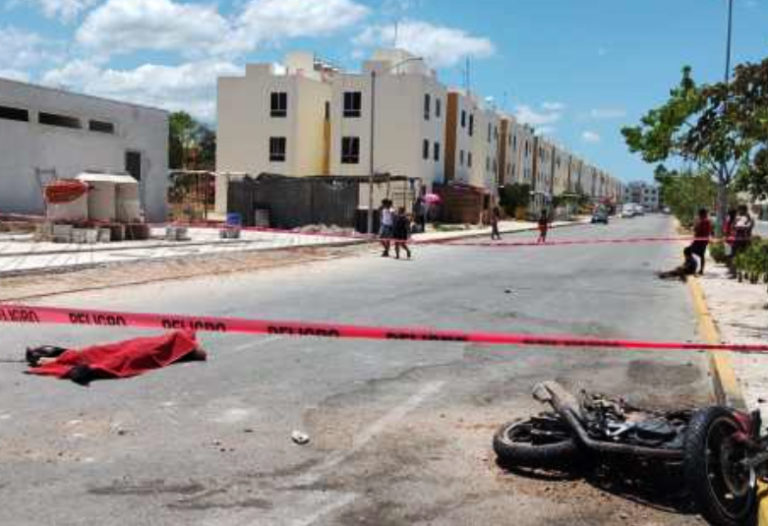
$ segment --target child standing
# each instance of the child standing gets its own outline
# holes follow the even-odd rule
[[[409,260],[411,257],[411,252],[407,244],[407,242],[410,236],[410,217],[406,214],[405,209],[406,208],[400,207],[394,219],[394,235],[395,253],[396,259],[400,259],[400,249],[403,248]]]
[[[546,211],[542,211],[541,215],[538,221],[538,228],[540,234],[537,243],[546,243],[546,239],[548,231],[549,225],[549,219]]]
[[[501,214],[498,206],[495,206],[492,210],[490,219],[492,230],[491,236],[491,240],[501,240],[501,238],[498,226]]]

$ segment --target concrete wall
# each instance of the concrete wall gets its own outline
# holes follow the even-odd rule
[[[9,213],[42,214],[45,208],[40,186],[34,170],[55,170],[57,178],[71,178],[84,171],[125,172],[125,157],[127,150],[141,153],[140,199],[147,219],[151,221],[165,221],[167,208],[168,160],[168,113],[162,110],[134,105],[6,80],[0,78],[0,106],[26,109],[29,113],[29,122],[20,122],[0,118],[0,211]],[[75,129],[48,125],[39,123],[40,111],[78,118],[82,127]],[[89,131],[89,120],[105,121],[114,124],[114,134]]]

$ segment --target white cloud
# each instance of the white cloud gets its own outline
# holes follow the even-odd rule
[[[544,110],[553,111],[558,112],[556,111],[561,111],[565,109],[565,104],[560,102],[545,102],[541,104],[541,106]]]
[[[115,54],[143,50],[177,51],[188,57],[196,57],[226,54],[235,55],[253,50],[258,44],[267,41],[275,42],[289,38],[324,36],[358,22],[368,14],[368,8],[351,0],[251,0],[244,4],[240,12],[232,17],[222,16],[215,5],[179,2],[172,0],[107,0],[107,2],[91,12],[77,32],[77,41],[90,49],[96,49]]]
[[[126,53],[140,49],[161,50],[176,50],[186,54],[191,54],[219,43],[230,30],[228,23],[218,12],[215,7],[197,4],[182,4],[167,0],[109,0],[89,14],[76,34],[77,41],[88,48],[109,53]]]
[[[595,108],[590,111],[590,117],[594,119],[616,119],[626,117],[627,113],[626,109],[616,108]]]
[[[8,79],[17,81],[28,82],[30,78],[28,73],[22,71],[10,69],[0,69],[0,78]]]
[[[15,71],[14,78],[19,78],[20,74],[28,78],[30,74],[24,72],[34,68],[44,67],[61,58],[59,43],[45,39],[38,34],[22,30],[11,26],[0,28],[0,68],[6,72]]]
[[[531,125],[535,127],[539,127],[545,125],[550,125],[559,121],[562,117],[562,111],[558,110],[548,109],[542,103],[542,110],[539,111],[527,105],[520,105],[515,108],[515,115],[518,121],[522,123]]]
[[[595,132],[587,130],[582,133],[581,137],[584,142],[591,143],[600,143],[601,139],[600,135]]]
[[[597,51],[598,56],[600,56],[602,57],[607,55],[608,54],[608,50],[606,48],[602,47],[599,47]]]
[[[217,78],[221,76],[243,74],[242,68],[229,62],[210,60],[186,63],[175,66],[167,66],[147,64],[131,70],[104,69],[93,63],[80,60],[71,62],[64,67],[47,72],[42,79],[45,84],[84,92],[89,94],[159,107],[171,110],[184,110],[203,120],[210,122],[215,121],[215,90]]]
[[[80,14],[96,4],[100,0],[7,0],[5,6],[10,9],[14,8],[25,3],[30,4],[36,4],[43,12],[46,17],[51,18],[57,18],[64,22],[70,22],[77,18]]]
[[[489,38],[472,36],[460,29],[433,25],[427,22],[411,20],[399,23],[397,29],[397,47],[407,50],[414,54],[425,58],[430,65],[437,67],[446,67],[454,65],[468,57],[483,58],[491,56],[495,51],[494,45]],[[363,32],[352,40],[355,45],[363,47],[391,47],[395,40],[395,25],[390,25],[368,26]]]

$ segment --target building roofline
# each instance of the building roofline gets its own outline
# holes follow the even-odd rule
[[[58,88],[34,83],[21,81],[4,77],[0,77],[0,82],[6,82],[42,90],[80,97],[116,104],[144,109],[152,110],[165,113],[170,114],[170,110],[163,109],[158,107],[123,101],[115,99],[78,92],[62,88]]]

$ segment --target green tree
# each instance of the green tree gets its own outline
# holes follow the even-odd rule
[[[640,154],[647,163],[658,163],[674,159],[696,163],[699,168],[696,179],[687,179],[686,183],[702,181],[707,177],[717,181],[718,225],[722,225],[726,211],[730,186],[751,150],[751,145],[739,132],[739,125],[731,108],[735,101],[731,101],[730,91],[726,85],[698,86],[691,76],[691,67],[684,67],[680,84],[670,91],[669,100],[659,107],[651,110],[642,118],[639,126],[622,128],[622,133],[631,152]]]
[[[169,118],[169,165],[170,169],[215,170],[216,135],[214,131],[196,120],[186,112],[173,112]]]
[[[515,217],[518,208],[525,208],[529,205],[530,199],[531,186],[527,184],[513,183],[514,184],[505,185],[500,195],[500,204],[505,211],[510,216]]]
[[[661,164],[655,171],[655,179],[660,187],[660,197],[684,226],[691,226],[695,219],[697,212],[700,208],[711,208],[717,196],[717,187],[710,174],[702,170],[697,171],[687,170],[681,172],[668,170]]]

